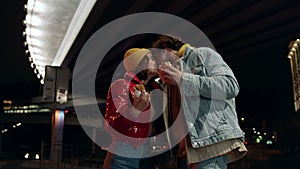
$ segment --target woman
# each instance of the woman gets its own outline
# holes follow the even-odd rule
[[[118,168],[127,169],[151,168],[151,164],[145,164],[150,161],[138,157],[143,157],[149,151],[149,147],[146,147],[147,139],[150,132],[150,98],[147,83],[157,75],[157,66],[150,51],[150,50],[142,48],[132,48],[127,51],[124,56],[124,66],[126,70],[124,77],[113,82],[108,92],[107,98],[105,119],[106,121],[105,129],[112,137],[112,141],[104,163],[104,169],[116,169]]]

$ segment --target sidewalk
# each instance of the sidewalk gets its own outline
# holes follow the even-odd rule
[[[3,169],[39,169],[39,161],[37,160],[27,160],[29,161],[25,160],[5,160],[1,159],[0,162],[0,168]]]

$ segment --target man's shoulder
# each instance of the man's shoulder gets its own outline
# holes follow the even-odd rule
[[[208,47],[190,47],[190,48],[192,51],[198,53],[196,52],[204,53],[208,53],[206,52],[212,53],[216,53],[216,50],[212,48]]]

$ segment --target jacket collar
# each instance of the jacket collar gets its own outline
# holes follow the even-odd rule
[[[135,73],[131,72],[126,72],[124,76],[124,79],[130,81],[131,81],[135,83],[142,83],[140,79],[137,77]]]

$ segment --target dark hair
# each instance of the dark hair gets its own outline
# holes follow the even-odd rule
[[[183,42],[178,39],[174,38],[170,36],[164,35],[160,35],[158,39],[154,43],[153,41],[152,47],[155,48],[162,49],[169,48],[175,50],[179,50],[184,44],[184,42]]]

